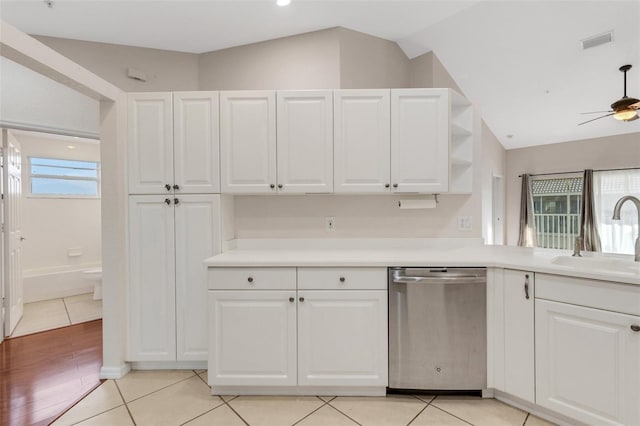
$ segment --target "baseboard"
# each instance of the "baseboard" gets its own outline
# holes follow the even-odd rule
[[[562,426],[580,426],[586,424],[557,413],[533,403],[521,399],[512,395],[494,389],[494,397],[499,400],[507,404],[528,412],[543,419]]]
[[[100,379],[119,379],[125,376],[131,369],[131,365],[129,363],[125,363],[119,366],[102,366],[100,373]]]
[[[144,361],[140,362],[131,362],[131,370],[168,370],[172,369],[185,370],[194,370],[207,369],[207,361]]]
[[[95,268],[95,265],[86,265],[86,268],[71,270],[54,270],[26,273],[23,278],[23,292],[24,302],[28,303],[59,298],[88,293],[93,293],[96,283],[96,279],[84,273],[85,269]]]
[[[334,386],[212,386],[212,395],[268,395],[291,396],[386,396],[386,386],[345,387]]]

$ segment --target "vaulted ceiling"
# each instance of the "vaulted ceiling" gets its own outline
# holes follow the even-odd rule
[[[42,1],[13,1],[1,0],[0,15],[2,19],[31,34],[199,53],[327,28],[341,26],[397,42],[410,58],[432,50],[466,94],[478,108],[487,124],[506,148],[512,148],[629,133],[640,132],[640,121],[620,122],[608,117],[580,127],[577,123],[599,115],[581,115],[580,112],[608,110],[610,104],[622,96],[622,75],[617,69],[625,63],[634,65],[628,75],[628,95],[640,99],[640,0],[601,0],[548,1],[530,0],[474,1],[334,0],[293,0],[288,7],[277,7],[274,0],[193,1],[189,0],[157,1],[54,1],[52,8]],[[581,39],[613,30],[613,43],[582,50]]]

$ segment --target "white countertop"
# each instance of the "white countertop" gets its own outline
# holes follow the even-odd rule
[[[632,256],[615,256],[614,259],[624,262],[625,268],[614,269],[594,267],[597,262],[593,262],[588,255],[584,257],[585,264],[578,267],[554,264],[554,259],[560,256],[570,257],[570,252],[557,250],[537,249],[508,246],[471,246],[458,248],[447,247],[399,248],[274,248],[240,248],[231,250],[204,260],[205,265],[209,267],[374,267],[390,267],[403,266],[407,267],[478,266],[511,268],[538,272],[640,285],[640,264],[632,263]],[[600,260],[604,257],[596,255]]]

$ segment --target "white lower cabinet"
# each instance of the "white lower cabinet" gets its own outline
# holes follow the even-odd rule
[[[387,386],[387,299],[385,290],[365,291],[350,291],[346,290],[324,291],[298,291],[299,300],[298,311],[298,384],[320,386]]]
[[[636,316],[539,299],[536,303],[536,400],[537,404],[585,423],[596,425],[640,425],[640,331],[634,331],[631,326],[640,326],[640,317]]]
[[[221,388],[229,387],[242,394],[241,386],[249,393],[260,387],[290,387],[291,393],[304,393],[304,388],[330,387],[335,390],[341,388],[378,388],[382,394],[387,384],[387,311],[386,268],[210,268],[208,273],[209,297],[209,368],[208,379],[214,394]]]

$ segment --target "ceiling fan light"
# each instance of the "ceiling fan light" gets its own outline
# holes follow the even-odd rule
[[[614,114],[614,118],[621,121],[627,121],[637,116],[637,111],[634,109],[627,109],[618,111]]]

